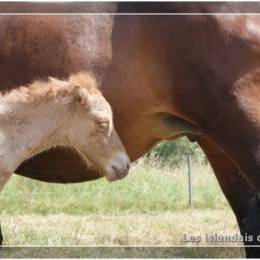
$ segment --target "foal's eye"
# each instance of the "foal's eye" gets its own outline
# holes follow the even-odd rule
[[[100,131],[104,132],[108,132],[109,128],[109,121],[105,119],[98,119],[97,122],[97,126]]]

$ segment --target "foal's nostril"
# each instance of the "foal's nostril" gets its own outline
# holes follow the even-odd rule
[[[124,177],[125,173],[125,171],[123,171],[117,167],[113,165],[113,166],[110,167],[112,168],[115,175],[119,178],[120,178]]]
[[[110,167],[116,172],[118,172],[118,168],[117,167],[113,165],[113,166]]]
[[[123,178],[127,175],[130,168],[130,161],[128,157],[125,153],[119,153],[115,155],[110,163],[107,169],[107,173],[106,176],[109,181],[113,181],[118,180]]]
[[[130,167],[130,163],[127,163],[126,165],[122,167],[122,168],[115,165],[112,165],[111,168],[113,170],[114,174],[120,178],[121,178],[127,175],[128,171]]]

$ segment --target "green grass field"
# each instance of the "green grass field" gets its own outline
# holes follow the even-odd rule
[[[0,211],[4,214],[12,215],[23,214],[58,214],[62,213],[72,215],[101,214],[155,213],[168,212],[187,208],[188,188],[186,165],[175,168],[163,167],[158,163],[151,160],[150,162],[140,161],[133,167],[128,177],[118,182],[109,183],[104,179],[78,184],[60,185],[62,184],[48,184],[27,179],[22,177],[14,176],[6,186],[0,196]],[[214,175],[212,173],[210,166],[204,165],[193,165],[192,170],[193,207],[197,209],[223,209],[227,207],[227,203],[219,188]]]
[[[187,209],[188,197],[188,185],[186,164],[177,168],[161,165],[155,160],[146,161],[141,160],[133,166],[128,177],[119,182],[109,183],[104,179],[87,183],[64,185],[48,184],[30,180],[22,177],[14,176],[0,195],[0,201],[1,221],[5,238],[5,245],[75,245],[79,246],[94,245],[154,245],[158,246],[187,245],[205,245],[209,244],[205,239],[206,234],[234,235],[239,233],[235,219],[219,187],[210,167],[206,165],[193,164],[192,171],[193,205],[191,209]],[[183,241],[185,234],[201,236],[201,241],[197,243]]]

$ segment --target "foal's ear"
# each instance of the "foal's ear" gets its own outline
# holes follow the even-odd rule
[[[79,85],[74,85],[73,88],[73,99],[76,104],[81,106],[85,108],[88,108],[89,106],[89,98],[88,96],[89,94],[87,90]]]

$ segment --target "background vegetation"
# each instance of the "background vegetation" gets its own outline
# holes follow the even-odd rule
[[[161,142],[156,146],[147,154],[146,158],[152,157],[153,158],[157,158],[160,163],[165,164],[165,163],[173,167],[175,167],[185,163],[187,159],[187,155],[189,154],[192,156],[193,162],[206,164],[207,162],[205,155],[196,142],[191,142],[185,137],[181,138],[180,138],[175,141],[163,141]]]

